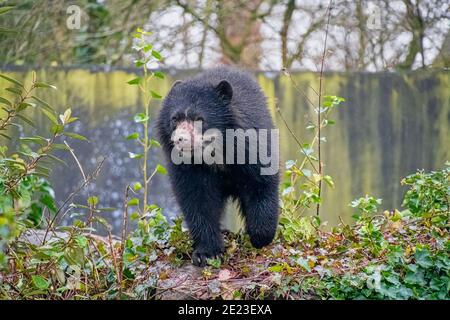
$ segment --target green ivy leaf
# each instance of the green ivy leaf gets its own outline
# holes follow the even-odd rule
[[[37,289],[43,290],[47,290],[49,288],[49,284],[48,280],[41,276],[37,275],[32,275],[32,281],[34,285]]]
[[[423,268],[427,269],[428,268],[432,266],[433,266],[433,262],[431,258],[428,250],[424,248],[424,249],[417,248],[415,252],[415,256],[416,264]]]

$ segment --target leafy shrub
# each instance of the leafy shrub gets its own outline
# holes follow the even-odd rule
[[[449,218],[448,213],[450,210],[450,189],[449,185],[450,175],[450,162],[447,162],[445,170],[439,171],[433,171],[429,173],[425,173],[422,169],[416,173],[408,176],[402,180],[402,184],[410,186],[410,189],[406,192],[403,203],[402,205],[408,209],[414,216],[424,216],[431,219],[433,223],[439,223],[444,226],[444,225],[448,224]]]
[[[64,162],[53,154],[57,150],[69,150],[68,145],[57,143],[62,136],[85,140],[83,136],[67,131],[67,126],[78,119],[70,114],[72,109],[68,109],[58,117],[50,105],[35,95],[35,91],[44,89],[57,89],[52,85],[38,81],[33,71],[31,83],[25,84],[0,73],[0,77],[11,85],[5,89],[11,97],[0,97],[0,102],[3,106],[3,115],[0,119],[0,135],[7,140],[11,140],[10,133],[14,127],[33,127],[35,123],[24,114],[30,108],[38,108],[48,119],[51,125],[48,130],[48,138],[37,135],[19,137],[18,150],[9,150],[7,146],[0,146],[0,231],[2,235],[0,239],[0,267],[5,265],[6,259],[5,250],[9,241],[15,239],[21,231],[30,226],[42,226],[44,210],[56,214],[56,207],[54,199],[54,193],[46,179],[49,177],[51,164]]]

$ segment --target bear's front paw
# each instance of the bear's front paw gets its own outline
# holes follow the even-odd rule
[[[250,240],[254,248],[260,249],[268,245],[273,241],[275,234],[275,232],[269,232],[265,233],[261,232],[249,232]]]
[[[192,257],[192,262],[195,266],[202,267],[206,266],[207,262],[207,259],[221,259],[222,257],[223,249],[219,248],[215,249],[207,248],[199,248],[194,250]]]

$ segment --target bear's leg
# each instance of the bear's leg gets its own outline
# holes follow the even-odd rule
[[[206,266],[206,259],[220,256],[224,249],[222,235],[220,231],[220,226],[221,216],[224,209],[225,200],[220,189],[219,182],[214,180],[213,177],[205,175],[201,173],[193,174],[191,172],[176,181],[174,187],[178,202],[182,211],[189,229],[193,244],[194,250],[192,258],[193,264],[199,266]]]
[[[271,243],[275,235],[278,223],[279,202],[278,195],[278,189],[277,184],[271,183],[271,179],[269,181],[256,184],[257,185],[248,184],[244,191],[242,191],[239,197],[240,199],[242,213],[245,219],[246,231],[249,234],[252,245],[256,248],[261,248]]]

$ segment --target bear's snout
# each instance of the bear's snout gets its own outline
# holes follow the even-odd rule
[[[182,150],[187,150],[192,148],[192,142],[191,135],[189,131],[184,129],[176,129],[173,134],[172,141],[177,149]]]

